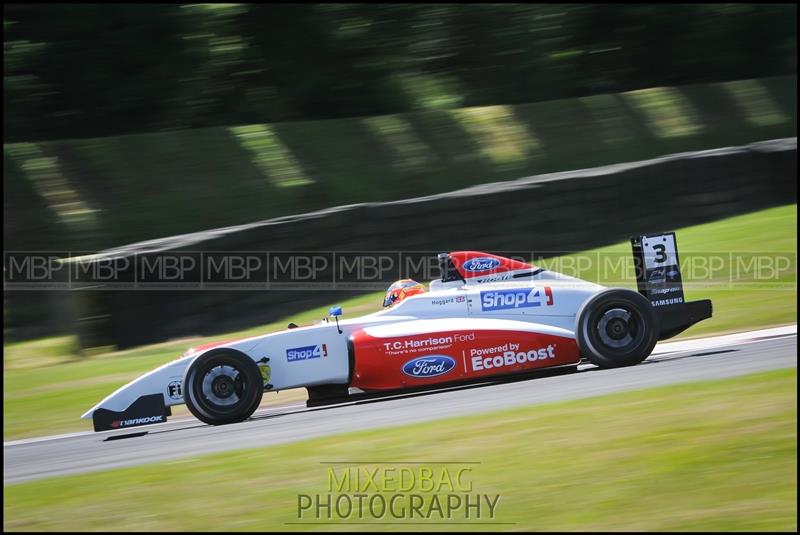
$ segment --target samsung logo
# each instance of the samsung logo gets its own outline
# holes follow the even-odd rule
[[[450,372],[455,366],[456,362],[453,358],[443,355],[428,355],[430,356],[416,358],[405,363],[402,367],[402,372],[406,375],[419,378],[436,377]]]
[[[477,272],[490,270],[499,266],[501,262],[497,259],[486,257],[481,257],[479,258],[474,258],[467,261],[463,264],[463,269],[470,272]]]
[[[651,304],[655,307],[683,303],[683,297],[678,297],[674,298],[655,300],[651,300]]]

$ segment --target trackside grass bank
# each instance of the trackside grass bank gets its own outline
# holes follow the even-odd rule
[[[797,205],[793,204],[705,224],[676,230],[678,249],[686,300],[709,299],[713,300],[713,317],[694,326],[683,335],[691,337],[796,322],[797,312]],[[626,242],[585,252],[541,261],[542,266],[606,285],[636,289],[632,265],[630,243]]]
[[[206,342],[258,335],[284,328],[289,321],[307,324],[326,316],[326,306],[275,323],[222,336],[177,341],[122,351],[110,351],[89,357],[76,357],[73,353],[74,341],[70,336],[4,345],[4,440],[90,429],[90,422],[79,420],[80,414],[122,385],[143,373],[183,353],[188,347]],[[786,258],[793,259],[787,266],[782,266],[773,279],[757,281],[758,272],[740,268],[728,262],[710,271],[695,270],[696,280],[689,271],[684,270],[686,299],[712,298],[714,305],[714,317],[690,329],[684,336],[694,336],[796,322],[796,245],[797,206],[790,205],[678,230],[678,243],[682,263],[703,260],[708,254],[720,254],[727,259],[730,252],[763,253],[765,259]],[[546,260],[538,264],[610,285],[636,288],[632,273],[601,269],[603,258],[621,259],[626,266],[632,265],[629,243],[621,244],[566,257]],[[342,302],[345,314],[352,317],[378,310],[383,297],[382,293],[374,293]],[[303,389],[264,396],[265,405],[306,398]],[[589,261],[584,269],[578,256]],[[174,414],[186,414],[180,406]]]
[[[523,176],[653,158],[660,155],[738,145],[769,139],[796,136],[796,75],[672,87],[655,87],[620,93],[532,103],[432,110],[392,115],[178,130],[87,139],[3,144],[7,250],[99,250],[125,243],[244,223],[349,203],[394,200],[449,191],[481,183],[514,179]],[[45,184],[61,194],[47,195]]]
[[[4,486],[4,530],[85,530],[220,530],[231,531],[324,530],[609,530],[795,531],[797,527],[797,500],[796,368],[723,380],[683,384],[574,401],[313,440],[288,445],[182,459],[177,461]],[[368,497],[380,494],[385,498],[398,495],[394,516],[368,508],[329,513],[306,507],[307,500],[353,496],[360,491]],[[421,495],[423,515],[434,501],[447,504],[450,495],[494,500],[493,517],[485,504],[481,513],[466,518],[463,507],[431,513],[427,519],[411,513],[410,494]],[[361,483],[342,484],[346,466],[363,473]],[[413,483],[381,478],[385,475],[416,474]],[[431,472],[437,493],[422,475],[424,466]],[[377,474],[375,485],[367,483],[366,473]],[[444,482],[443,471],[450,472],[451,486]],[[447,513],[450,521],[463,524],[441,524]],[[362,464],[333,465],[338,461]]]

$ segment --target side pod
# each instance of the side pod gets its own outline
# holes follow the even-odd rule
[[[659,340],[671,338],[695,324],[712,316],[713,309],[711,300],[707,299],[689,302],[685,302],[675,232],[645,235],[631,238],[638,291],[648,299],[656,312],[659,322]]]

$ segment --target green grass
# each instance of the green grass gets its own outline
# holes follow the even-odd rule
[[[19,231],[6,233],[7,250],[98,250],[126,243],[236,224],[356,202],[385,201],[443,192],[478,184],[529,175],[646,159],[670,153],[745,144],[766,139],[796,136],[796,76],[672,87],[656,87],[629,92],[515,105],[443,109],[395,115],[269,124],[255,124],[107,137],[4,145],[7,221]]]
[[[259,335],[285,328],[288,320],[282,321],[218,337],[189,339],[147,346],[124,351],[112,351],[90,357],[79,357],[71,353],[75,339],[70,336],[49,338],[32,342],[22,342],[4,346],[3,400],[3,420],[4,440],[73,431],[91,429],[91,423],[79,419],[80,415],[114,390],[145,372],[179,356],[190,347],[212,340],[221,340]],[[379,297],[367,295],[345,301],[348,313],[358,315],[373,312]],[[298,324],[307,324],[326,316],[328,307],[320,307],[292,317]],[[264,397],[265,404],[297,399],[297,393],[285,391]],[[42,362],[38,358],[40,353],[46,356]],[[181,414],[182,408],[178,407],[175,415]],[[38,416],[34,419],[30,418],[31,413]]]
[[[796,368],[722,380],[691,383],[427,423],[316,439],[283,446],[260,448],[206,456],[190,456],[177,461],[4,486],[4,530],[270,531],[312,529],[376,530],[374,525],[296,525],[298,494],[329,494],[328,471],[333,461],[362,462],[367,470],[416,467],[402,462],[477,462],[449,466],[453,477],[459,468],[472,468],[462,480],[472,494],[500,495],[493,522],[435,526],[402,524],[376,527],[380,530],[436,529],[454,531],[486,529],[556,531],[700,530],[705,531],[797,530],[797,410]],[[430,501],[433,495],[416,483],[411,491]],[[442,465],[422,464],[439,474]],[[379,489],[389,491],[393,484],[379,482]],[[315,520],[307,512],[300,521]],[[464,521],[463,512],[453,520]]]
[[[71,351],[75,343],[72,337],[56,337],[37,341],[4,345],[4,440],[72,431],[90,429],[90,423],[79,419],[80,414],[122,385],[143,373],[182,354],[187,348],[204,342],[257,335],[284,328],[288,321],[308,323],[326,316],[328,307],[321,307],[278,322],[222,336],[176,341],[117,352],[113,351],[86,358],[77,357]],[[687,299],[711,298],[714,303],[714,317],[689,329],[683,336],[694,336],[796,322],[796,263],[775,281],[756,284],[746,275],[730,284],[730,272],[723,269],[709,281],[686,281]],[[797,205],[790,205],[679,230],[677,234],[682,263],[707,251],[764,251],[770,253],[787,252],[796,257]],[[602,273],[596,262],[597,253],[631,264],[629,244],[624,243],[582,254],[595,263],[575,275],[600,282],[635,288],[632,276],[619,278],[613,273]],[[347,316],[353,317],[377,310],[383,295],[374,293],[341,302]],[[287,391],[264,397],[264,404],[302,399],[303,393]],[[557,261],[550,260],[540,263],[548,268]],[[551,267],[569,267],[563,263]]]
[[[686,300],[710,298],[713,302],[713,317],[691,328],[684,336],[695,336],[797,322],[797,204],[764,210],[680,230],[676,233]],[[554,269],[572,266],[576,269],[563,269],[565,273],[606,285],[637,289],[632,269],[630,244],[625,242],[587,252],[544,261],[540,265]],[[755,255],[762,255],[765,260],[762,276],[771,275],[767,261],[778,267],[774,278],[758,280],[748,263]],[[626,269],[613,269],[621,265]]]

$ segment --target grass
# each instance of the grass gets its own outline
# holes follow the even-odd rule
[[[714,308],[713,317],[691,328],[685,336],[696,336],[797,322],[797,204],[764,210],[680,230],[676,233],[686,300],[711,298]],[[632,271],[630,244],[626,242],[581,253],[539,262],[542,266],[607,285],[637,289]],[[761,257],[763,261],[762,270],[755,268],[752,259]]]
[[[488,182],[513,179],[528,175],[640,160],[677,152],[708,149],[796,135],[796,76],[658,88],[518,105],[441,109],[394,115],[314,121],[242,125],[96,138],[4,145],[7,221],[19,231],[6,233],[7,250],[98,250],[136,241],[232,225],[355,202],[385,201],[443,192]]]
[[[258,335],[284,328],[289,320],[305,325],[325,316],[328,307],[321,307],[278,322],[222,336],[175,341],[123,351],[112,351],[86,358],[77,357],[72,352],[75,342],[72,337],[57,337],[31,342],[4,345],[4,440],[90,429],[90,423],[79,419],[79,415],[120,386],[149,370],[180,355],[189,347],[203,342]],[[686,299],[712,298],[714,305],[714,317],[691,328],[684,336],[695,336],[796,322],[796,235],[797,205],[790,205],[679,230],[677,234],[682,262],[690,262],[704,252],[763,251],[774,254],[789,253],[795,260],[791,268],[782,272],[775,282],[755,283],[751,273],[742,273],[730,284],[731,270],[722,268],[708,280],[699,281],[689,278],[686,287]],[[598,252],[604,257],[621,258],[630,265],[630,245],[624,243],[581,254],[595,263],[573,274],[589,279],[635,289],[633,276],[621,277],[615,272],[603,272],[597,264]],[[346,314],[353,317],[376,310],[383,296],[377,292],[341,302]],[[264,396],[264,404],[305,400],[305,391],[301,389]],[[546,267],[567,268],[578,263],[577,254],[541,262]],[[182,406],[175,409],[175,415],[187,414]]]
[[[435,529],[453,531],[488,529],[554,531],[795,531],[797,527],[797,407],[796,368],[721,380],[677,385],[394,428],[322,438],[287,445],[246,450],[148,465],[4,486],[4,530],[179,531],[375,530]],[[429,467],[441,482],[441,466],[430,462],[453,462],[448,473],[456,481],[458,469],[471,468],[460,481],[468,494],[500,495],[493,519],[465,520],[463,511],[454,513],[453,520],[470,522],[466,525],[447,525],[403,524],[394,525],[286,524],[316,520],[311,512],[298,517],[298,495],[341,494],[329,484],[330,461],[363,462],[362,470],[379,470],[378,475],[390,474],[392,469]],[[409,492],[433,499],[418,479]],[[378,489],[389,495],[399,484],[378,480]],[[357,521],[356,512],[339,518]],[[363,481],[359,489],[375,494]],[[366,514],[362,520],[375,521],[377,516]],[[344,468],[338,467],[335,475],[340,481]],[[451,493],[445,484],[439,496]]]
[[[4,345],[3,406],[3,430],[4,440],[90,429],[92,424],[79,418],[83,412],[119,387],[145,372],[179,356],[190,347],[212,340],[208,338],[186,339],[121,351],[111,351],[87,358],[76,356],[72,351],[75,341],[72,335]],[[346,312],[358,315],[373,312],[378,298],[369,294],[346,301]],[[285,328],[287,320],[213,338],[221,340],[259,335]],[[263,403],[280,403],[306,399],[305,389],[299,389],[265,395]],[[328,307],[319,307],[291,318],[300,324],[307,324],[326,316]],[[183,405],[172,410],[175,417],[189,413]],[[34,422],[30,414],[38,414]],[[44,361],[37,357],[44,354]]]

